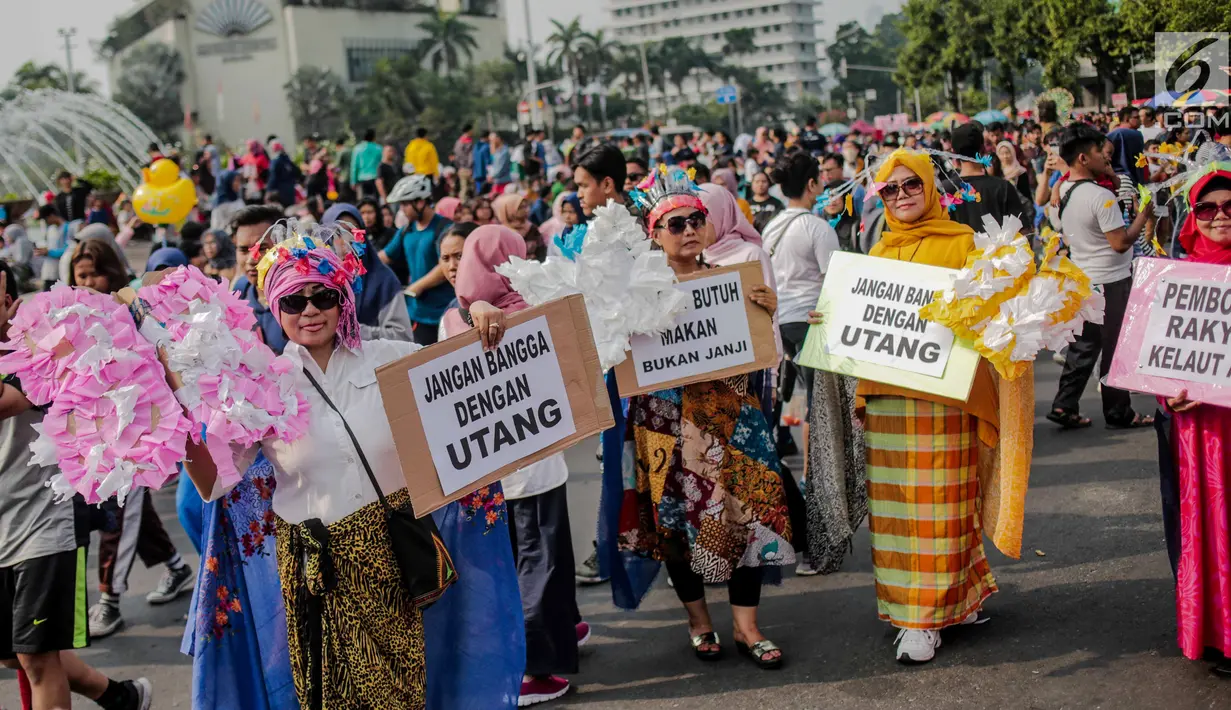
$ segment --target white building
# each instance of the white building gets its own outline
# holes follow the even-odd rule
[[[474,27],[478,48],[472,60],[478,62],[500,58],[506,39],[506,25],[501,3],[494,0],[141,0],[137,8],[122,16],[104,46],[112,54],[109,69],[113,89],[125,53],[144,42],[161,42],[176,48],[182,56],[187,77],[182,92],[186,112],[195,115],[195,129],[201,133],[212,133],[219,144],[237,145],[248,139],[275,135],[292,144],[297,138],[284,86],[300,67],[311,66],[330,69],[349,85],[364,83],[378,60],[406,54],[428,38],[418,25],[438,10],[461,13],[463,20]]]
[[[721,55],[725,42],[724,33],[730,29],[750,28],[755,30],[756,52],[727,60],[741,66],[757,69],[762,79],[776,84],[794,99],[804,94],[821,94],[821,78],[818,67],[819,49],[818,30],[821,23],[815,16],[816,0],[609,0],[610,15],[607,27],[617,40],[629,44],[658,42],[673,37],[696,39],[707,54]],[[709,99],[721,82],[712,76],[702,80],[703,97],[697,97],[695,83],[690,80],[684,88],[690,101]]]

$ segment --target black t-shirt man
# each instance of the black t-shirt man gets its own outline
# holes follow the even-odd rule
[[[968,225],[977,231],[984,231],[983,215],[991,215],[1001,224],[1007,215],[1013,215],[1022,220],[1024,229],[1030,228],[1025,219],[1025,211],[1018,192],[1013,184],[1001,178],[987,175],[976,175],[961,178],[970,185],[980,194],[980,200],[976,202],[965,201],[955,207],[955,211],[950,213],[952,220]]]

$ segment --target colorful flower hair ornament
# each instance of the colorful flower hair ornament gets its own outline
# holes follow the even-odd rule
[[[992,165],[992,155],[984,155],[980,153],[976,153],[974,161],[981,164],[986,168],[990,169]]]
[[[707,212],[699,196],[699,191],[689,171],[676,167],[665,166],[660,166],[659,174],[651,185],[633,191],[632,196],[637,205],[646,212],[647,225],[652,232],[657,226],[658,220],[668,212],[683,207],[692,207],[701,212]]]
[[[941,195],[940,200],[940,204],[950,212],[954,212],[957,206],[962,203],[962,198],[960,194],[948,194],[946,193]]]
[[[359,243],[361,244],[366,243],[366,230],[362,229],[354,229],[352,232],[352,241],[355,243]]]

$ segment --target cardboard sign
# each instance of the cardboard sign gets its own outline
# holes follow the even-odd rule
[[[1135,264],[1133,286],[1107,382],[1112,387],[1170,397],[1176,396],[1180,390],[1187,389],[1190,400],[1231,407],[1231,267],[1160,259],[1140,259]]]
[[[920,318],[917,312],[931,301],[935,292],[948,286],[956,270],[842,252],[832,255],[816,310],[825,314],[823,324],[811,326],[797,362],[802,365],[965,401],[968,397],[980,356],[968,345],[955,339],[951,329]]]
[[[680,278],[677,288],[689,293],[689,310],[678,317],[672,329],[656,336],[633,336],[628,357],[614,368],[621,398],[775,367],[779,357],[774,338],[772,315],[748,299],[751,288],[764,283],[760,262],[747,263],[712,269]]]
[[[614,422],[582,296],[574,295],[509,316],[507,330],[498,348],[484,353],[473,329],[377,369],[377,378],[412,503],[420,517],[534,462],[565,449],[580,440],[612,426]]]

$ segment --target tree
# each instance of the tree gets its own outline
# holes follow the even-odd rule
[[[1051,41],[1044,58],[1047,77],[1057,86],[1070,85],[1075,81],[1079,58],[1085,58],[1091,62],[1104,88],[1099,97],[1100,103],[1110,97],[1106,95],[1127,75],[1129,67],[1127,32],[1109,0],[1042,0],[1042,13]]]
[[[392,59],[383,59],[377,62],[365,85],[356,91],[351,107],[350,125],[374,128],[379,135],[389,138],[408,139],[413,133],[418,115],[428,104],[420,92],[420,85],[416,80],[423,72],[417,59],[409,54]],[[450,104],[460,97],[441,97],[446,104]]]
[[[728,30],[723,34],[724,44],[721,52],[727,56],[740,57],[755,52],[757,48],[755,41],[756,31],[752,28],[737,28]]]
[[[431,49],[427,51],[430,55],[432,71],[439,71],[442,63],[446,74],[461,65],[461,56],[464,55],[467,61],[472,60],[474,51],[478,49],[478,43],[474,36],[476,27],[460,19],[453,13],[437,12],[433,17],[418,24],[418,28],[426,32],[430,39]]]
[[[661,67],[669,80],[676,88],[682,104],[684,101],[684,82],[691,76],[693,69],[703,65],[705,61],[705,55],[690,40],[680,37],[673,37],[665,40],[659,45],[659,56],[662,63]],[[700,93],[699,80],[698,78],[698,93]]]
[[[32,61],[27,61],[16,70],[9,83],[9,89],[13,95],[24,90],[51,89],[61,91],[69,91],[67,72],[63,68],[54,63],[38,64]],[[74,71],[74,86],[77,93],[95,93],[98,85],[83,72]]]
[[[346,127],[346,107],[350,99],[341,79],[332,70],[311,66],[301,66],[283,87],[286,95],[297,134],[302,136],[317,133],[325,135],[342,135]]]
[[[579,16],[566,25],[556,20],[551,20],[553,30],[546,40],[547,45],[551,48],[547,60],[558,67],[562,73],[572,78],[578,92],[583,85],[585,77],[582,72],[581,60],[587,40],[587,33],[581,28]]]
[[[983,64],[990,51],[987,42],[990,26],[988,16],[981,3],[974,0],[909,0],[903,5],[901,28],[906,42],[898,56],[896,77],[900,84],[911,87],[921,87],[935,83],[946,84],[949,103],[954,110],[960,109],[959,84],[968,79],[977,78],[983,70]]]
[[[113,99],[130,110],[134,115],[146,124],[162,139],[168,140],[174,137],[183,120],[183,106],[180,88],[186,77],[181,56],[175,49],[165,44],[151,42],[135,46],[120,62],[120,73]]]
[[[837,74],[845,59],[846,64],[893,68],[905,39],[898,26],[901,18],[897,15],[886,15],[870,33],[857,22],[848,22],[839,26],[835,40],[826,49],[831,66]],[[890,72],[858,69],[848,69],[845,77],[839,75],[837,79],[839,83],[834,92],[844,103],[849,95],[863,98],[869,89],[876,90],[876,99],[865,103],[866,113],[873,114],[892,113],[895,108],[897,87]]]
[[[1026,75],[1032,61],[1039,58],[1040,46],[1035,40],[1042,21],[1041,6],[1039,0],[989,0],[986,5],[992,30],[989,46],[996,63],[996,80],[1009,96],[1009,111],[1011,119],[1016,121],[1017,115],[1016,103],[1017,99],[1018,78]]]

